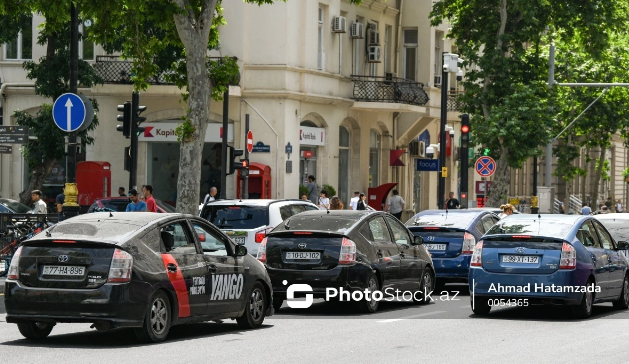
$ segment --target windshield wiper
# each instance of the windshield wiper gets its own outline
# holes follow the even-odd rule
[[[228,224],[224,223],[222,224],[216,224],[214,225],[220,228],[233,227],[233,225]]]

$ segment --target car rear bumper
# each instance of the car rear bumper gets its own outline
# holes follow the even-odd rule
[[[124,284],[106,284],[96,289],[60,289],[38,288],[24,286],[18,281],[6,281],[5,304],[7,315],[6,320],[10,323],[15,323],[34,320],[41,321],[66,322],[99,322],[103,321],[112,323],[114,327],[138,327],[142,326],[150,294],[143,283],[135,282]],[[135,293],[143,292],[143,294],[133,294]]]
[[[461,282],[465,283],[468,282],[470,263],[471,255],[459,255],[458,257],[450,258],[438,258],[433,257],[432,259],[437,279],[442,282]]]
[[[326,294],[326,289],[331,288],[342,289],[350,291],[360,290],[364,290],[367,279],[369,275],[373,271],[369,267],[357,264],[352,266],[338,266],[329,270],[294,270],[266,268],[271,279],[273,287],[273,295],[285,298],[289,286],[293,284],[306,284],[312,287],[312,294],[314,298],[324,298]],[[300,290],[298,294],[303,295],[311,292],[305,292]]]
[[[584,293],[578,290],[586,284],[588,278],[580,279],[574,270],[557,271],[550,274],[523,274],[493,273],[480,268],[470,268],[469,280],[470,293],[476,296],[495,298],[527,298],[534,299],[540,303],[553,303],[576,304],[581,302]]]

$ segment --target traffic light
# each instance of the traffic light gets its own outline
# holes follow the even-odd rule
[[[483,148],[482,152],[482,156],[489,156],[491,151],[489,148]]]
[[[469,116],[468,114],[464,114],[462,115],[461,126],[461,148],[469,148],[470,140],[470,133],[469,135],[470,129]]]
[[[242,160],[239,162],[235,159],[244,155],[244,150],[240,149],[236,149],[232,146],[228,146],[229,150],[229,170],[227,174],[234,174],[235,170],[238,169],[243,169],[243,165]],[[248,167],[248,160],[247,163],[247,169]]]
[[[139,105],[139,93],[134,92],[132,98],[132,108],[131,115],[132,113],[131,122],[131,133],[137,136],[144,131],[145,127],[139,127],[140,124],[146,120],[146,117],[141,117],[140,114],[145,111],[148,107]]]
[[[118,105],[117,108],[118,111],[124,113],[121,115],[117,115],[117,121],[123,122],[123,125],[117,125],[117,131],[121,131],[126,138],[130,138],[131,128],[131,103],[128,101],[122,105]]]

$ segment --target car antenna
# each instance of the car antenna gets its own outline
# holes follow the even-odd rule
[[[45,233],[47,237],[51,237],[51,232],[48,230],[46,230],[46,233]]]
[[[111,211],[110,210],[110,214],[109,217],[113,217],[113,215]]]

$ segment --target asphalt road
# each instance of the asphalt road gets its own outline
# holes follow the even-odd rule
[[[449,288],[462,291],[456,300],[435,302],[427,305],[395,302],[382,303],[379,312],[371,315],[357,314],[353,305],[317,301],[309,309],[292,309],[285,306],[258,330],[241,331],[233,321],[197,324],[173,327],[166,342],[152,345],[138,343],[132,330],[122,329],[100,332],[89,329],[89,324],[60,324],[55,327],[50,337],[40,343],[23,340],[15,325],[5,323],[4,305],[0,302],[0,350],[3,360],[18,363],[38,363],[49,359],[69,363],[153,363],[171,359],[175,362],[249,363],[253,362],[296,363],[346,362],[415,363],[420,362],[443,363],[533,363],[537,362],[578,363],[629,363],[629,311],[616,311],[608,304],[595,306],[593,318],[586,320],[574,320],[564,307],[501,308],[482,318],[473,315],[469,306],[469,295],[464,286]]]

